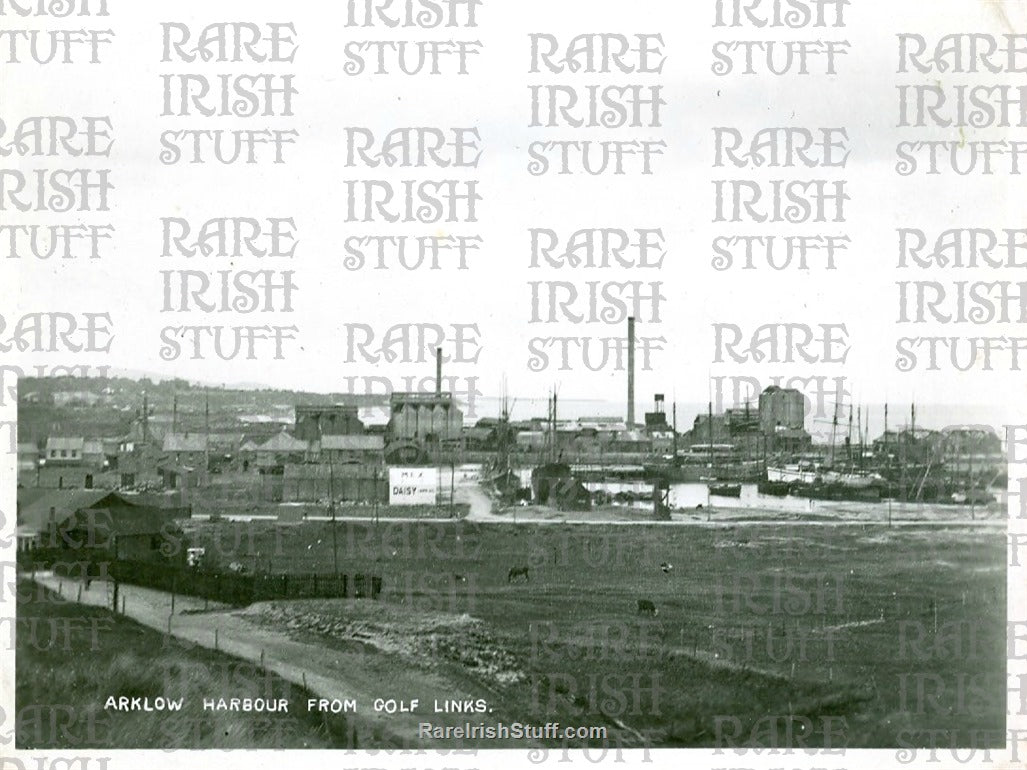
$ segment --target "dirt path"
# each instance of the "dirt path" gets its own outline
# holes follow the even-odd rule
[[[458,502],[469,504],[470,508],[467,519],[473,521],[507,521],[509,517],[494,515],[493,510],[493,502],[477,482],[463,483],[455,489],[455,497]]]
[[[433,699],[474,697],[443,677],[397,662],[388,656],[364,652],[346,652],[296,640],[284,632],[251,623],[229,608],[211,606],[204,612],[205,601],[192,597],[175,596],[175,615],[171,614],[171,595],[160,591],[122,584],[119,588],[119,603],[124,599],[125,615],[149,627],[168,633],[177,638],[211,649],[216,649],[254,663],[263,662],[266,669],[297,685],[305,683],[308,690],[323,698],[357,700],[356,718],[360,735],[379,735],[385,744],[415,747],[433,742],[418,738],[418,722],[430,722],[434,725],[460,725],[481,720],[482,715],[433,713]],[[78,600],[81,582],[56,577],[48,573],[36,573],[35,580],[73,602]],[[409,701],[416,698],[420,703],[418,713],[375,713],[372,702],[379,698]],[[81,589],[81,603],[111,607],[110,584],[94,580],[89,590]],[[296,711],[308,708],[306,703],[292,702],[289,708]],[[210,698],[233,697],[233,693],[212,693]]]

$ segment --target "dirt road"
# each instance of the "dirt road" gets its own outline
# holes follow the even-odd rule
[[[355,722],[359,736],[372,736],[379,745],[414,747],[433,742],[418,738],[418,723],[430,722],[434,725],[460,725],[481,720],[481,715],[433,713],[434,700],[476,698],[437,673],[399,664],[389,656],[357,651],[341,650],[297,640],[284,631],[248,622],[239,610],[211,605],[204,612],[204,599],[175,596],[173,615],[171,594],[124,584],[119,586],[119,604],[124,600],[124,615],[150,627],[205,648],[216,649],[254,663],[263,662],[266,669],[297,685],[305,684],[308,690],[326,699],[356,699],[357,706]],[[87,591],[79,581],[58,578],[49,573],[36,573],[35,580],[69,600],[97,606],[111,606],[111,585],[95,580]],[[375,713],[374,700],[381,698],[409,702],[416,698],[419,702],[418,713]],[[307,703],[290,703],[290,710],[307,709]],[[233,693],[210,693],[210,698],[233,697]],[[522,741],[517,744],[522,747],[531,743]]]

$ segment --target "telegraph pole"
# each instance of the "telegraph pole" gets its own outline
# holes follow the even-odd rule
[[[333,546],[333,563],[334,573],[337,577],[339,573],[337,539],[336,513],[334,497],[334,465],[330,455],[329,458],[329,507],[331,519],[331,523]]]
[[[450,519],[455,518],[455,504],[454,500],[455,496],[455,457],[451,451],[451,474],[450,497],[449,504],[450,512]]]

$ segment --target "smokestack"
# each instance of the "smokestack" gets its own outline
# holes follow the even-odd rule
[[[442,392],[442,348],[437,346],[436,351],[436,396],[441,396]]]
[[[627,366],[628,370],[627,391],[627,429],[633,429],[635,421],[634,417],[635,403],[635,373],[634,369],[635,363],[635,317],[628,317],[628,339]]]

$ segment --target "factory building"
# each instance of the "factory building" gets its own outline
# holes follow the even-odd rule
[[[309,442],[317,441],[323,436],[355,435],[364,434],[364,425],[358,415],[358,407],[341,404],[334,405],[296,405],[294,438]]]
[[[463,414],[451,392],[422,393],[418,392],[396,392],[390,396],[390,417],[387,432],[391,441],[415,441],[427,444],[460,439],[463,427]]]
[[[760,394],[758,408],[760,428],[762,433],[770,435],[783,431],[802,431],[804,427],[807,404],[806,399],[802,392],[795,389],[770,386]]]

